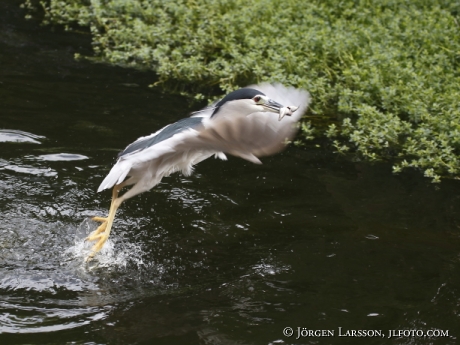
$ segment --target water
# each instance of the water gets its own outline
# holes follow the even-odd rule
[[[113,163],[118,151],[141,135],[146,135],[194,110],[185,99],[148,88],[155,75],[73,61],[73,52],[90,53],[89,37],[40,27],[36,22],[26,22],[16,0],[6,0],[0,4],[0,294],[0,344],[434,344],[457,344],[460,335],[459,182],[449,180],[436,187],[416,172],[393,176],[389,165],[348,162],[328,152],[320,141],[303,147],[291,147],[280,155],[264,159],[261,167],[232,157],[228,162],[211,159],[200,164],[191,178],[177,175],[164,179],[154,190],[127,201],[119,210],[110,240],[97,259],[86,266],[84,237],[98,226],[88,217],[107,214],[111,192],[95,193],[98,186]],[[434,330],[448,331],[448,337],[427,338],[410,336],[387,339],[389,330]],[[364,338],[339,336],[339,326],[343,336],[347,330],[380,330],[384,335]],[[296,338],[299,329],[334,331],[334,336]],[[292,337],[282,335],[286,326],[294,330]]]

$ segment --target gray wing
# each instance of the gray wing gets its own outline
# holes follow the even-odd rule
[[[142,137],[126,147],[122,152],[118,154],[118,160],[109,173],[102,182],[98,188],[98,192],[111,187],[122,182],[130,172],[132,168],[138,165],[177,153],[177,144],[186,142],[188,137],[197,132],[193,129],[202,125],[203,117],[192,117],[183,119],[164,127],[158,131],[148,136]]]
[[[259,112],[246,116],[239,116],[235,114],[225,117],[215,117],[203,119],[203,127],[198,128],[196,135],[189,138],[184,146],[205,149],[205,148],[234,155],[255,163],[260,163],[259,157],[275,154],[283,149],[288,141],[292,139],[297,130],[297,123],[305,112],[310,101],[310,97],[307,91],[290,87],[286,87],[280,84],[265,84],[251,85],[250,87],[261,91],[271,98],[285,106],[298,106],[297,111],[290,116],[286,116],[279,122],[277,113]]]
[[[196,129],[198,133],[192,132],[186,132],[191,135],[180,136],[174,143],[176,147],[182,145],[184,150],[188,144],[197,149],[203,149],[224,152],[250,160],[259,162],[258,158],[253,160],[253,156],[260,157],[273,154],[285,148],[286,141],[292,139],[296,131],[296,124],[307,109],[310,99],[309,93],[304,90],[284,86],[280,84],[273,84],[263,83],[263,84],[247,86],[263,92],[269,97],[286,106],[298,106],[299,108],[292,116],[283,118],[282,121],[278,121],[278,115],[264,112],[255,113],[243,118],[237,114],[222,118],[210,118],[217,102],[199,111],[192,113],[191,117],[183,119],[173,124],[169,125],[149,136],[139,138],[117,156],[121,157],[150,148],[176,135],[189,129]],[[198,126],[203,123],[204,127]]]
[[[117,162],[99,187],[98,191],[108,188],[123,181],[133,167],[158,159],[165,160],[179,154],[186,155],[191,152],[200,151],[210,154],[228,153],[255,163],[261,163],[258,157],[270,155],[280,151],[286,146],[286,142],[294,136],[297,130],[297,123],[307,108],[310,99],[308,92],[279,84],[263,84],[250,87],[258,89],[271,98],[286,106],[292,105],[300,107],[290,116],[286,116],[278,122],[278,114],[266,112],[258,112],[245,116],[234,114],[230,116],[202,117],[193,117],[184,119],[165,127],[152,135],[140,138],[129,146],[120,154]],[[208,115],[213,110],[207,109],[204,113]]]
[[[185,118],[167,126],[156,132],[148,136],[142,137],[138,139],[134,142],[126,147],[123,151],[118,154],[119,158],[123,156],[144,150],[172,137],[176,134],[197,126],[202,123],[203,117],[192,117],[190,118]]]

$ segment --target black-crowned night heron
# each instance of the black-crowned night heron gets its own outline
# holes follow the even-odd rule
[[[118,155],[118,160],[99,187],[98,192],[113,187],[112,200],[108,218],[96,217],[92,219],[102,223],[86,240],[97,241],[92,248],[87,260],[91,259],[102,247],[109,236],[116,212],[122,202],[136,195],[149,190],[159,183],[162,178],[180,170],[186,177],[192,173],[194,165],[212,156],[226,161],[225,153],[240,157],[251,162],[261,164],[259,157],[270,155],[282,150],[296,132],[296,125],[309,104],[309,95],[306,91],[280,85],[262,84],[240,89],[230,93],[221,100],[202,110],[194,113],[189,117],[167,126],[150,135],[139,138]],[[121,188],[132,185],[133,187],[118,197]]]

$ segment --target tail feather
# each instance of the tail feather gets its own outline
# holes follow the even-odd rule
[[[120,159],[112,168],[109,173],[102,182],[97,191],[100,192],[103,190],[108,189],[122,182],[127,176],[131,169],[131,163],[125,160]]]

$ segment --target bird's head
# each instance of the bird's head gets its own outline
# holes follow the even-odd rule
[[[299,107],[291,106],[284,106],[274,100],[271,99],[260,91],[250,88],[243,88],[232,92],[216,103],[212,116],[223,114],[230,114],[234,113],[240,115],[246,116],[258,112],[270,112],[279,114],[279,121],[286,115],[291,116]]]

